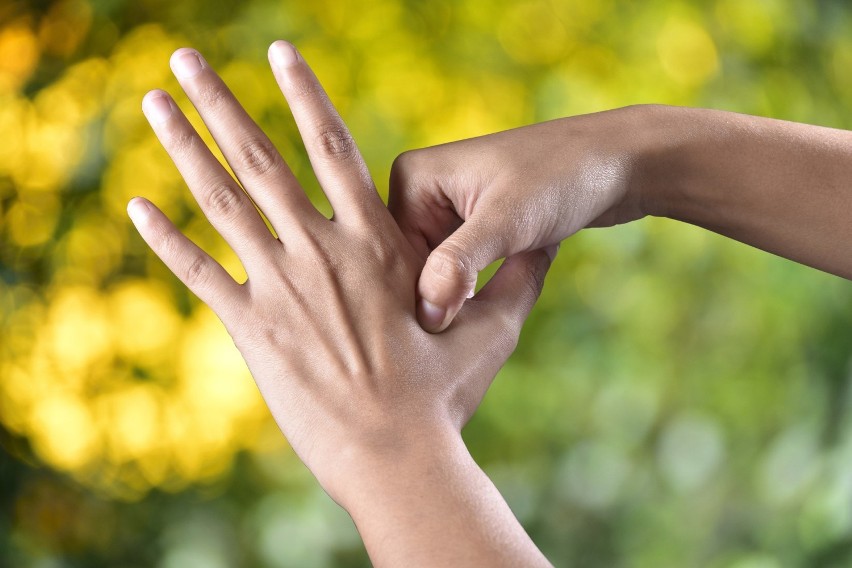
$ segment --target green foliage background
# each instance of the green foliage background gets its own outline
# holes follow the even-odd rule
[[[150,88],[165,87],[189,110],[167,68],[168,55],[183,44],[199,48],[271,136],[320,207],[326,209],[293,124],[266,64],[266,47],[278,37],[294,41],[322,79],[364,153],[382,192],[395,154],[408,149],[554,118],[643,102],[705,106],[843,128],[852,127],[852,12],[842,0],[526,1],[217,2],[146,0],[46,0],[0,4],[0,494],[0,565],[20,567],[111,566],[363,566],[369,564],[349,518],[327,498],[282,441],[220,324],[147,251],[123,214],[131,195],[148,195],[237,275],[241,271],[232,255],[206,225],[141,116],[140,97]],[[614,229],[586,231],[565,242],[519,346],[464,434],[474,455],[497,484],[535,541],[557,565],[624,567],[698,566],[740,568],[852,566],[852,393],[849,388],[852,293],[849,283],[691,227],[655,218]]]

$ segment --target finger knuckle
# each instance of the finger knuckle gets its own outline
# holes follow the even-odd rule
[[[182,281],[191,289],[199,289],[206,283],[209,278],[209,273],[206,259],[201,255],[195,254],[188,258],[184,266],[182,277]]]
[[[346,160],[352,158],[355,154],[355,145],[354,140],[349,132],[344,126],[335,124],[336,125],[325,125],[320,127],[317,139],[317,145],[320,149],[325,157],[336,160]]]
[[[409,150],[397,156],[392,165],[389,178],[389,205],[392,210],[402,210],[413,207],[420,209],[427,203],[432,203],[436,198],[443,199],[444,190],[441,184],[440,178],[435,175],[434,165],[423,152],[423,150]]]
[[[207,209],[219,219],[229,220],[236,216],[242,208],[242,201],[239,190],[229,183],[216,182],[209,187],[205,192]]]
[[[274,170],[280,164],[280,157],[277,151],[269,140],[260,138],[247,140],[241,143],[237,151],[237,161],[238,167],[244,171],[257,175],[262,175]]]
[[[408,170],[412,157],[412,151],[406,151],[399,154],[393,161],[391,168],[391,174],[392,176],[396,175],[402,178]]]
[[[392,185],[397,185],[401,187],[407,186],[412,179],[415,173],[422,170],[417,164],[419,157],[418,151],[414,150],[408,150],[398,155],[394,160],[391,167],[390,177]]]

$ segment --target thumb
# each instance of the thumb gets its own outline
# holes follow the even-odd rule
[[[418,291],[420,299],[417,310],[420,323],[425,330],[434,333],[442,331],[448,327],[475,286],[479,272],[492,262],[509,254],[508,239],[504,228],[495,226],[487,221],[488,215],[481,214],[472,216],[429,254],[419,280]]]

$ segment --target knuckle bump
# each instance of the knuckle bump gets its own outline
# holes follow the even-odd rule
[[[324,155],[330,158],[342,160],[351,158],[355,152],[355,143],[349,131],[344,127],[336,125],[334,126],[322,127],[318,136],[318,145]]]
[[[417,150],[407,150],[398,155],[394,160],[391,167],[391,173],[392,177],[397,177],[401,179],[408,176],[412,172],[417,171],[416,163],[417,159]]]
[[[190,288],[197,288],[203,285],[207,278],[208,273],[206,259],[200,255],[194,255],[187,264],[183,272],[183,282]]]
[[[220,218],[229,219],[236,215],[241,208],[242,201],[237,189],[230,184],[226,183],[215,183],[205,192],[207,206],[210,211]]]
[[[241,144],[238,150],[238,164],[244,170],[258,175],[262,175],[275,169],[279,162],[280,157],[270,141],[265,139],[256,139],[254,140],[249,140]]]

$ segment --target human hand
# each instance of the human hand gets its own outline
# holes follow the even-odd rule
[[[479,404],[493,377],[515,346],[522,323],[539,293],[550,259],[541,251],[520,255],[505,264],[487,287],[459,312],[456,325],[446,335],[424,333],[415,318],[415,284],[425,259],[409,244],[377,194],[365,164],[348,131],[309,67],[289,43],[275,42],[268,53],[274,74],[291,108],[318,179],[336,213],[329,221],[312,206],[283,159],[202,57],[191,49],[180,49],[171,57],[172,68],[240,182],[233,179],[208,149],[172,99],[164,91],[151,91],[142,106],[155,132],[183,176],[206,217],[240,257],[249,279],[242,285],[233,280],[219,264],[188,239],[150,202],[136,197],[127,208],[142,237],[173,272],[220,317],[246,361],[271,412],[293,448],[331,496],[346,507],[353,465],[377,454],[391,457],[418,439],[457,434]],[[269,233],[252,200],[268,219],[279,238]]]
[[[637,126],[642,117],[636,106],[623,109],[541,123],[494,134],[403,153],[396,160],[391,172],[389,206],[401,229],[420,255],[429,256],[418,283],[418,317],[424,328],[435,333],[449,326],[474,288],[478,272],[497,259],[549,246],[552,255],[561,240],[588,226],[608,226],[638,219],[645,215],[642,192],[633,190],[642,143]]]

